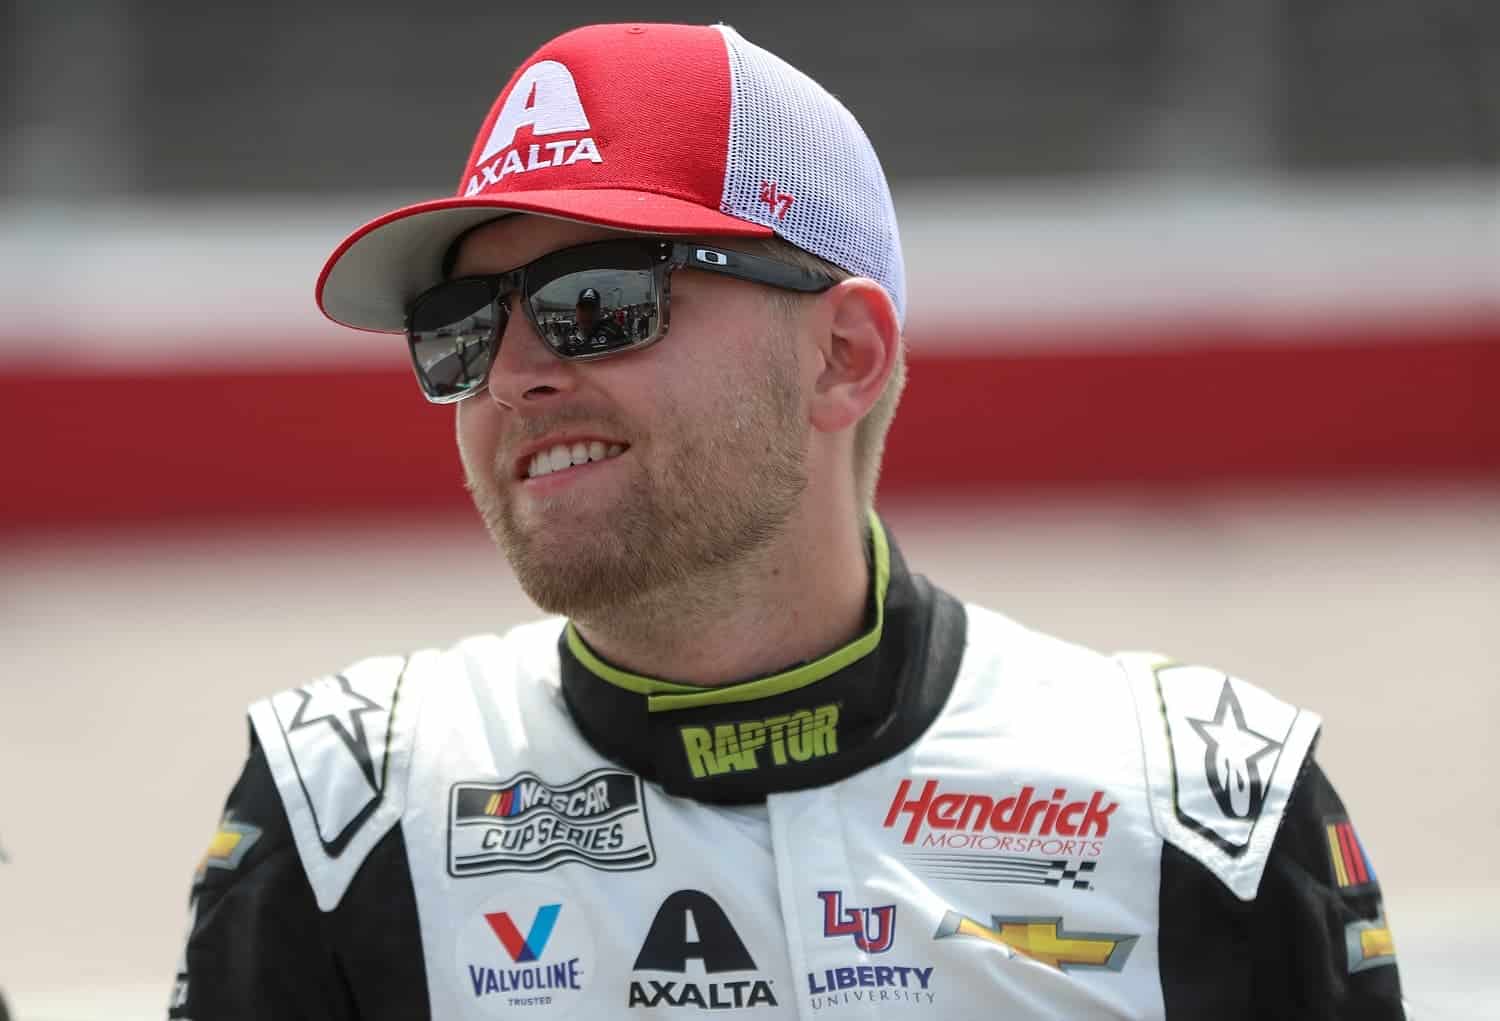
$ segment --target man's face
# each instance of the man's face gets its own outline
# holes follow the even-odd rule
[[[575,309],[575,314],[578,332],[585,335],[592,331],[596,318],[596,308],[592,303],[585,301],[578,304]]]
[[[544,610],[579,617],[627,608],[666,586],[687,587],[710,571],[742,560],[780,535],[806,484],[805,460],[810,436],[795,326],[769,289],[741,281],[679,269],[671,281],[671,332],[654,346],[595,362],[565,362],[548,352],[521,310],[513,305],[487,389],[457,405],[458,439],[463,465],[476,506],[529,596]],[[512,216],[471,233],[460,250],[454,275],[501,272],[560,248],[614,236],[616,231],[529,216]],[[561,453],[561,448],[606,458],[538,474],[538,451],[551,468],[575,459]]]

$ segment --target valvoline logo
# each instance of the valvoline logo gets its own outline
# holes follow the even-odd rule
[[[567,903],[565,891],[551,884],[527,884],[526,889],[514,889],[484,904],[458,930],[456,948],[457,981],[448,988],[459,996],[463,1006],[437,1012],[443,1016],[512,1018],[530,1009],[555,1017],[578,1005],[587,993],[588,980],[595,970],[592,927],[586,915]]]
[[[561,904],[546,904],[538,908],[526,935],[522,936],[509,913],[504,911],[484,914],[485,919],[515,963],[535,962],[544,953],[561,910]]]

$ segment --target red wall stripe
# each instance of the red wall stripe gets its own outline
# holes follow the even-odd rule
[[[1500,321],[1483,325],[1336,343],[1266,344],[1227,335],[1190,348],[1097,352],[928,354],[914,337],[907,395],[888,444],[883,490],[890,493],[932,492],[970,486],[1051,486],[1099,482],[1176,483],[1383,479],[1500,479]],[[257,371],[0,371],[0,425],[7,442],[0,470],[0,528],[267,514],[435,509],[466,506],[452,435],[452,411],[425,405],[406,369],[329,370],[287,367]]]

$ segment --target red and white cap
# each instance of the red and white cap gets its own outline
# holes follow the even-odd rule
[[[532,213],[634,231],[673,236],[777,236],[858,276],[873,278],[886,288],[904,320],[904,269],[892,198],[875,150],[851,113],[811,78],[723,25],[622,24],[589,26],[566,33],[543,46],[512,77],[480,128],[456,195],[398,209],[357,229],[330,255],[317,284],[318,306],[335,322],[369,331],[402,332],[407,303],[441,279],[444,255],[463,231],[510,212]]]

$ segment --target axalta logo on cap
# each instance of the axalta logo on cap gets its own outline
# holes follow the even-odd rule
[[[1068,791],[1063,788],[1054,789],[1050,799],[1034,800],[1035,788],[1025,785],[1018,794],[998,799],[978,794],[938,793],[938,781],[928,779],[916,800],[907,800],[912,782],[903,778],[882,825],[886,828],[896,827],[901,812],[912,816],[902,839],[903,844],[914,844],[924,823],[932,828],[944,830],[960,829],[978,832],[988,829],[999,833],[1106,837],[1108,832],[1110,815],[1118,808],[1118,803],[1107,801],[1105,792],[1095,790],[1087,800],[1068,800]]]
[[[510,175],[551,167],[571,165],[583,160],[598,164],[604,161],[592,136],[529,144],[524,158],[514,144],[518,130],[529,126],[534,136],[573,134],[592,130],[584,111],[572,73],[564,64],[549,59],[532,64],[519,76],[500,109],[489,137],[479,154],[465,189],[465,197],[472,196]]]

